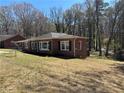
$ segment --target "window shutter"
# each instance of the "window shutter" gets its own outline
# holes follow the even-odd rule
[[[58,49],[60,52],[60,41],[58,41]]]
[[[39,41],[37,41],[37,49],[39,52]]]
[[[38,47],[36,46],[37,44],[35,40],[34,42],[34,47],[36,51],[37,49],[36,48]]]
[[[51,50],[51,41],[49,41],[49,50]]]
[[[31,49],[31,41],[29,41],[29,49]]]
[[[70,40],[69,43],[69,50],[70,52],[72,47],[70,46],[72,45]]]
[[[37,41],[35,41],[35,49],[37,52]]]
[[[39,44],[37,40],[37,53],[39,50]]]

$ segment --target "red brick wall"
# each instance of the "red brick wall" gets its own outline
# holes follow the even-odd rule
[[[77,38],[75,41],[76,45],[75,43],[75,55],[76,57],[80,57],[84,58],[87,57],[87,40],[82,38]],[[80,47],[80,41],[81,43],[81,50]]]
[[[69,51],[61,51],[60,49],[60,45],[59,44],[61,43],[59,43],[61,40],[60,39],[56,39],[51,41],[53,42],[51,46],[52,46],[53,50],[53,52],[57,55],[64,56],[68,56],[73,57],[74,55],[74,50],[73,43],[73,39],[61,39],[63,40],[61,41],[65,40],[69,40],[71,43],[71,50]]]
[[[75,55],[74,52],[74,39],[61,39],[63,40],[67,40],[71,41],[71,50],[69,51],[61,51],[59,48],[59,43],[57,43],[61,40],[57,40],[57,39],[52,41],[53,43],[52,44],[52,48],[54,49],[52,49],[54,53],[58,54],[59,55],[67,56],[74,57],[80,57],[84,58],[87,57],[87,40],[82,38],[79,38],[75,39]],[[80,43],[79,45],[80,40],[82,43],[82,47],[80,51]]]
[[[15,45],[11,42],[14,41],[24,40],[25,38],[19,35],[17,35],[13,37],[4,41],[4,48],[13,48]]]
[[[68,57],[82,57],[83,58],[87,57],[87,40],[82,38],[76,38],[78,39],[71,38],[73,39],[54,39],[48,40],[50,39],[46,40],[43,41],[49,41],[51,42],[51,46],[50,44],[51,48],[50,51],[44,51],[38,50],[40,51],[30,50],[29,48],[29,51],[38,52],[42,54],[45,54],[43,53],[48,54],[59,56]],[[60,48],[60,44],[59,46],[60,43],[58,42],[63,41],[65,40],[69,40],[71,43],[71,50],[69,51],[61,51]],[[82,44],[82,48],[80,49],[79,41],[80,42],[81,40]],[[75,41],[75,56],[74,55],[74,39]],[[38,42],[40,41],[35,41]],[[40,40],[42,41],[44,40]]]

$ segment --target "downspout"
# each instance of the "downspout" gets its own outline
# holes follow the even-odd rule
[[[74,38],[74,58],[76,55],[76,49],[75,47],[76,43],[75,45],[76,38]]]
[[[50,51],[50,55],[54,55],[53,50],[53,39],[51,39],[50,42],[50,48],[49,46],[50,50],[48,51]]]

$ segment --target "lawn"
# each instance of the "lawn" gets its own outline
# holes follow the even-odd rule
[[[0,57],[0,93],[124,93],[124,63],[122,62],[111,60],[106,59],[92,58],[90,57],[86,59],[64,59],[46,56],[46,57],[32,55],[24,53],[18,51],[9,53],[6,53],[6,51],[12,51],[10,50],[3,50],[1,49],[0,51],[5,51],[5,53],[1,52]]]

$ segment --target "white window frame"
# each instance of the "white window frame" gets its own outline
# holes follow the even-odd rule
[[[70,49],[70,45],[69,40],[63,40],[65,41],[60,41],[60,50],[63,51],[69,51],[70,50],[69,47]],[[62,46],[64,43],[64,49]],[[69,48],[67,48],[68,46]]]
[[[33,41],[31,43],[31,49],[34,50],[35,49],[35,45]]]
[[[49,41],[39,41],[39,50],[40,50],[43,51],[41,50],[48,51],[49,51]],[[47,43],[47,48],[43,48],[43,43]]]

